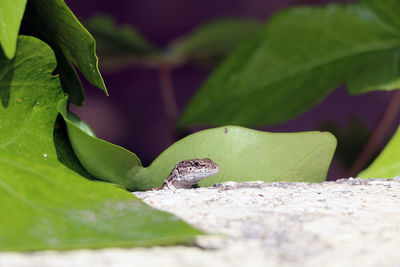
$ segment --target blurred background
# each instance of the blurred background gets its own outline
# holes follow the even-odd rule
[[[164,107],[160,84],[158,67],[141,65],[128,65],[116,68],[108,67],[103,64],[104,55],[99,51],[100,70],[102,74],[110,96],[108,97],[100,90],[92,86],[82,78],[87,98],[82,108],[71,109],[90,125],[98,137],[122,146],[135,153],[146,167],[165,149],[175,141],[177,137],[171,130]],[[118,26],[132,26],[152,44],[161,49],[207,22],[211,20],[226,18],[240,18],[253,19],[264,23],[275,12],[281,9],[301,5],[319,5],[329,3],[343,3],[352,1],[292,0],[269,1],[253,0],[207,0],[197,1],[175,0],[85,0],[66,0],[67,4],[78,18],[84,23],[99,14],[112,17]],[[346,170],[360,151],[368,138],[369,133],[379,121],[394,92],[375,92],[351,97],[344,88],[338,88],[316,107],[292,120],[283,124],[268,126],[256,129],[278,132],[288,132],[318,130],[328,130],[335,134],[339,142],[335,158],[327,179],[332,180],[344,177]],[[171,81],[179,114],[216,65],[185,63],[171,70]],[[394,132],[400,120],[399,115],[384,138],[386,142]],[[109,65],[111,59],[106,59]]]

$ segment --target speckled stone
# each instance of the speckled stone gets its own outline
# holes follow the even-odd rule
[[[229,182],[215,185],[209,188],[179,189],[174,192],[166,190],[139,192],[133,193],[153,207],[173,213],[195,226],[214,235],[199,237],[194,246],[182,246],[124,249],[83,250],[64,252],[0,253],[0,267],[17,266],[189,266],[356,266],[400,266],[400,178],[364,180],[350,177],[333,182],[315,183],[291,183],[279,182],[271,183],[255,182],[239,183]]]

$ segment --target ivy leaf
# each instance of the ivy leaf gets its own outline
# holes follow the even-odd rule
[[[400,85],[400,30],[398,15],[400,11],[400,2],[396,0],[365,0],[357,3],[343,5],[333,4],[321,7],[302,7],[285,10],[275,15],[267,24],[260,34],[240,47],[219,66],[187,106],[180,119],[179,126],[198,124],[222,125],[227,124],[252,125],[268,125],[287,121],[316,105],[335,88],[344,84],[352,94],[359,94],[374,90],[396,90]]]
[[[169,49],[172,56],[173,57],[189,60],[204,62],[218,62],[228,54],[241,43],[255,36],[262,28],[262,23],[253,20],[237,19],[222,19],[209,22],[200,26],[192,32],[173,43]]]
[[[28,0],[27,10],[24,19],[25,21],[24,26],[32,28],[38,38],[44,39],[49,44],[57,50],[60,50],[69,62],[75,64],[89,82],[101,89],[107,94],[105,85],[98,68],[98,59],[95,52],[96,43],[94,39],[90,34],[83,26],[67,6],[63,0]]]
[[[17,39],[19,31],[22,18],[24,13],[27,0],[14,0],[10,1],[0,1],[0,20],[1,24],[0,37],[0,44],[3,49],[5,56],[9,59],[13,58],[15,54]]]
[[[51,48],[41,41],[33,37],[19,36],[16,57],[11,61],[0,54],[0,172],[0,204],[2,211],[0,217],[0,250],[10,250],[27,251],[47,249],[65,249],[165,245],[192,241],[195,235],[202,233],[174,216],[151,208],[128,192],[112,184],[89,180],[84,177],[92,178],[86,173],[73,153],[60,121],[56,120],[59,109],[66,109],[67,99],[60,87],[60,81],[52,72],[56,66],[55,56]]]
[[[399,162],[400,154],[400,128],[398,128],[395,134],[389,142],[385,147],[381,153],[372,163],[369,167],[356,176],[358,177],[365,178],[392,178],[396,176],[400,176],[400,160]]]

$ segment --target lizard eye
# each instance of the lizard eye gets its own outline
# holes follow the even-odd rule
[[[199,166],[199,164],[197,161],[195,162],[194,163],[195,166]]]

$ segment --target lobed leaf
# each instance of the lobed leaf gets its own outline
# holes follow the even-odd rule
[[[0,149],[0,168],[2,175],[0,182],[0,202],[2,209],[0,217],[0,250],[10,250],[27,251],[47,249],[65,249],[119,247],[166,245],[192,241],[194,236],[201,233],[174,216],[151,208],[128,192],[111,184],[86,180],[67,168],[50,163],[44,164],[2,149]]]
[[[67,6],[63,0],[29,0],[27,7],[27,11],[25,15],[26,25],[33,28],[37,33],[35,36],[42,38],[52,46],[56,51],[59,50],[66,58],[69,62],[75,64],[89,82],[101,89],[107,94],[105,85],[98,68],[98,59],[95,52],[96,43],[94,39],[90,34],[83,26]],[[75,90],[82,90],[80,88]]]
[[[33,37],[19,36],[16,57],[10,61],[0,54],[0,204],[1,208],[0,219],[0,250],[11,250],[26,251],[48,249],[64,249],[166,245],[192,241],[194,236],[202,233],[174,216],[149,207],[128,192],[112,184],[89,180],[84,177],[92,178],[82,167],[72,151],[61,121],[57,120],[58,110],[66,110],[67,99],[60,87],[60,82],[57,76],[52,75],[56,62],[53,51],[44,43]]]

